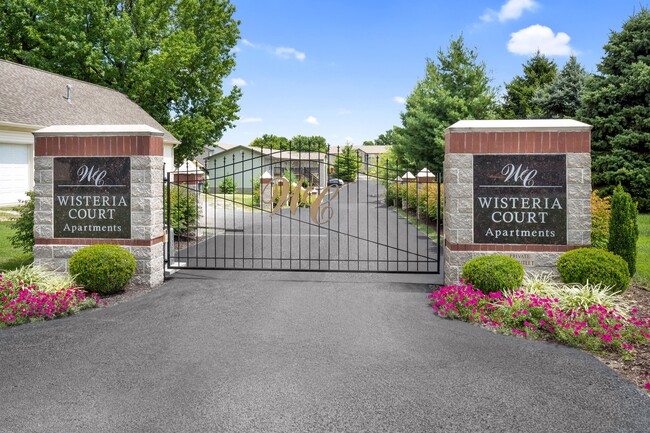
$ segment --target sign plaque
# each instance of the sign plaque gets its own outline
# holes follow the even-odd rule
[[[474,242],[496,244],[531,244],[566,245],[567,240],[566,163],[566,154],[499,154],[497,155],[474,155],[473,167],[474,185],[473,197],[474,213]]]
[[[116,238],[123,239],[131,237],[131,198],[130,157],[60,157],[54,159],[54,237],[59,238]]]

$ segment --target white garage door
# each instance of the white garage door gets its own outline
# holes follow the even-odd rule
[[[25,193],[31,189],[29,171],[30,164],[29,163],[31,150],[29,145],[11,144],[0,143],[0,205],[15,204],[19,201],[26,198]]]

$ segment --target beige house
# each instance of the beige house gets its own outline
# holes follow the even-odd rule
[[[125,95],[111,89],[37,69],[2,60],[0,60],[0,174],[0,205],[8,205],[15,204],[25,197],[25,192],[32,190],[34,184],[33,149],[34,140],[32,132],[52,125],[147,125],[164,133],[164,160],[167,167],[173,167],[174,146],[180,142],[142,109]]]
[[[242,192],[252,192],[254,180],[261,178],[262,173],[267,172],[274,178],[280,178],[286,169],[290,169],[295,175],[302,176],[313,186],[323,186],[327,180],[327,173],[328,161],[327,154],[319,152],[282,151],[243,146],[233,146],[208,156],[205,161],[205,168],[208,173],[208,189],[212,192],[217,192],[220,183],[227,177],[231,177],[237,185],[237,189]]]
[[[378,165],[379,159],[383,153],[387,152],[391,148],[388,146],[360,146],[356,148],[361,158],[362,168],[361,166],[361,171],[366,172],[374,168]]]

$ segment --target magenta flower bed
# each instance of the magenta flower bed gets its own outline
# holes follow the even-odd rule
[[[637,317],[637,309],[631,310],[631,316],[626,317],[615,310],[609,310],[600,305],[593,305],[586,309],[563,311],[559,308],[558,299],[550,299],[516,290],[509,298],[498,291],[487,295],[467,284],[461,284],[442,287],[429,295],[433,309],[442,317],[477,323],[502,333],[517,335],[524,337],[557,341],[575,347],[595,352],[616,352],[629,359],[634,356],[636,348],[650,344],[650,318],[646,316]],[[650,391],[650,383],[646,383],[644,387]]]
[[[85,291],[77,288],[62,289],[53,293],[47,293],[40,291],[34,286],[28,286],[20,285],[16,288],[9,282],[4,282],[0,274],[0,328],[16,325],[38,320],[51,319],[72,314],[83,309],[95,307],[102,303],[96,294],[87,295]]]
[[[510,297],[505,297],[500,291],[486,295],[472,288],[471,284],[462,284],[442,287],[430,295],[432,306],[440,316],[479,323],[517,335],[542,338],[549,338],[578,347],[594,351],[600,350],[631,354],[636,346],[647,345],[650,341],[650,317],[636,317],[636,309],[632,310],[633,317],[625,317],[614,310],[609,310],[600,305],[594,305],[586,309],[572,310],[566,313],[559,308],[557,299],[549,299],[517,291]]]

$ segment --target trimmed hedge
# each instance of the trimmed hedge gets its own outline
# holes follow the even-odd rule
[[[619,256],[610,252],[596,248],[581,248],[566,252],[559,257],[557,264],[557,268],[564,283],[574,283],[585,284],[588,282],[592,284],[600,284],[611,287],[613,292],[623,292],[628,288],[630,277],[627,262]]]
[[[496,292],[505,289],[516,289],[522,286],[524,274],[524,268],[517,260],[511,257],[502,255],[491,255],[474,258],[463,265],[461,277],[467,280],[477,289],[486,294],[492,292]]]
[[[82,248],[72,255],[69,261],[69,272],[78,284],[82,285],[88,291],[103,294],[110,294],[122,291],[135,273],[136,261],[132,254],[118,245],[104,244],[99,244]]]

